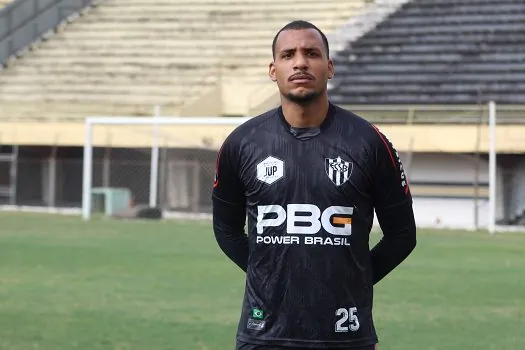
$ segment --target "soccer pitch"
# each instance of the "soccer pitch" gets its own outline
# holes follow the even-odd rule
[[[244,283],[242,272],[226,259],[217,246],[209,223],[164,221],[160,222],[121,221],[98,219],[86,223],[75,217],[2,213],[0,235],[0,350],[136,349],[147,350],[167,349],[184,350],[232,350],[239,313]],[[434,231],[420,229],[417,249],[410,258],[376,287],[375,314],[381,350],[490,350],[525,349],[525,234],[508,233],[491,236],[484,232]]]

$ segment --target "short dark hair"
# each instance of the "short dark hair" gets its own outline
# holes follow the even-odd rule
[[[324,33],[317,27],[313,24],[307,21],[301,20],[296,20],[287,24],[278,31],[273,40],[272,47],[272,55],[275,60],[275,52],[277,39],[279,35],[282,31],[289,30],[314,29],[319,32],[322,38],[326,51],[327,56],[329,59],[329,44],[327,39]]]

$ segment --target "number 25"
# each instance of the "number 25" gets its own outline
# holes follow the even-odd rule
[[[338,332],[348,332],[349,328],[352,331],[357,331],[360,326],[358,318],[356,314],[357,312],[357,307],[352,307],[347,309],[345,308],[340,308],[336,310],[335,315],[341,318],[336,322],[335,331]],[[348,321],[348,326],[344,324]]]

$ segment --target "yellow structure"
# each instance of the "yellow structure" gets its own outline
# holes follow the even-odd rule
[[[29,51],[0,74],[0,104],[3,118],[18,120],[22,118],[50,120],[78,119],[90,115],[120,115],[133,116],[150,115],[157,104],[166,115],[205,115],[210,116],[232,114],[247,115],[274,95],[275,90],[267,75],[267,68],[271,58],[271,43],[276,31],[289,21],[296,19],[310,20],[328,33],[347,22],[351,16],[360,10],[365,1],[328,0],[295,2],[276,0],[251,0],[247,1],[219,0],[151,0],[109,0],[83,12],[81,17],[64,26],[55,34]]]
[[[442,152],[453,153],[488,152],[488,126],[464,125],[449,125],[379,125],[382,132],[386,134],[395,145],[399,152]],[[0,122],[0,144],[75,146],[82,146],[84,141],[84,125],[76,122],[25,123],[7,122]],[[202,148],[214,150],[218,149],[228,134],[233,130],[234,126],[209,125],[211,126],[181,125],[159,126],[159,146],[165,147]],[[120,147],[152,147],[153,126],[121,125],[96,125],[93,131],[93,144],[97,146]],[[525,125],[499,125],[496,134],[498,152],[509,153],[525,153]]]

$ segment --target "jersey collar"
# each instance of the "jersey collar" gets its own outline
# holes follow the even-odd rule
[[[335,107],[330,101],[327,114],[321,125],[319,127],[309,128],[301,128],[293,127],[287,122],[285,118],[282,110],[282,106],[279,107],[277,111],[278,116],[287,132],[289,132],[291,135],[300,140],[307,140],[317,136],[323,132],[332,122],[334,118],[335,114]]]

